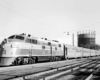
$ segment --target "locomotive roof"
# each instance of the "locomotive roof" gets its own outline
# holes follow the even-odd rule
[[[46,43],[50,42],[51,44],[52,45],[64,44],[62,43],[51,40],[46,39],[48,38],[40,38],[34,37],[30,35],[22,34],[16,34],[11,36],[20,36],[31,39],[34,39],[38,41]]]

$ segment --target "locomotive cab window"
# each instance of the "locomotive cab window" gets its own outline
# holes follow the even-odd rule
[[[19,36],[17,35],[15,39],[24,40],[24,37],[23,36]]]
[[[24,41],[27,43],[31,43],[31,39],[28,39],[28,38]]]
[[[8,39],[14,39],[15,35],[11,35],[13,36],[8,37]]]
[[[51,45],[50,41],[49,43],[48,41],[48,45]]]
[[[61,44],[58,44],[59,47],[61,47]]]
[[[32,43],[35,44],[37,44],[37,40],[32,39]]]

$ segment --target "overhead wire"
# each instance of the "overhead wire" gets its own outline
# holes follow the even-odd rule
[[[26,18],[36,22],[40,24],[45,26],[49,27],[51,27],[38,21],[32,19],[22,14],[17,12],[17,11],[11,9],[1,4],[0,5],[3,6],[5,8],[10,10]]]
[[[36,22],[42,25],[46,26],[50,28],[51,27],[38,21],[32,19],[16,11],[5,6],[1,4],[0,5],[3,6],[5,8],[10,10],[26,18]],[[83,29],[89,27],[90,27],[94,25],[99,24],[100,22],[99,22],[86,26],[76,29],[68,31],[68,32],[72,32]],[[26,25],[26,24],[19,23],[17,22],[9,21],[11,22],[23,25]],[[27,25],[28,26],[32,27],[34,26]],[[3,20],[4,20],[4,19],[3,18]],[[6,19],[6,21],[7,21],[7,20]],[[38,27],[38,26],[37,25],[37,27]],[[43,28],[43,27],[42,26],[42,28]]]
[[[76,29],[68,31],[68,32],[72,32],[77,31],[82,29],[87,28],[100,23],[100,22],[99,22],[86,26]]]
[[[15,23],[19,25],[20,24],[26,26],[28,26],[33,27],[33,26],[21,23],[8,20],[0,18],[2,20],[8,22]],[[36,25],[36,27],[37,27],[37,26]]]

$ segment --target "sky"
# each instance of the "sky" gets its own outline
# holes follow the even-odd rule
[[[30,34],[35,37],[42,37],[50,39],[55,39],[60,41],[61,42],[66,43],[72,45],[72,34],[74,34],[74,42],[76,46],[77,44],[77,31],[82,31],[82,30],[86,31],[87,30],[96,31],[96,43],[99,44],[100,44],[100,0],[0,0],[0,41],[4,40],[3,39],[8,37],[14,34],[19,34],[23,33]],[[69,32],[69,35],[67,35],[67,32]]]

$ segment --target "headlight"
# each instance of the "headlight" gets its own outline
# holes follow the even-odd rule
[[[12,43],[11,48],[18,48],[18,45],[14,44],[13,45]]]

